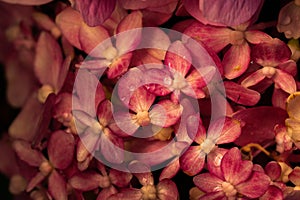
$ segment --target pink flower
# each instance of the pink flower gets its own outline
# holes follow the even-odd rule
[[[197,126],[198,119],[194,116],[190,116],[187,122],[187,129],[190,136],[199,145],[189,147],[185,153],[180,157],[180,165],[182,170],[186,173],[191,176],[198,174],[203,168],[205,163],[206,156],[209,156],[208,160],[212,160],[215,155],[219,152],[217,145],[220,144],[229,143],[235,141],[236,138],[238,138],[241,132],[241,128],[239,122],[233,119],[229,118],[222,118],[214,122],[213,123],[208,131],[207,135],[205,129],[203,126],[201,120]],[[194,134],[197,129],[198,128],[197,134]],[[224,125],[221,124],[224,120]]]
[[[56,22],[61,29],[63,34],[72,45],[88,53],[90,57],[83,62],[79,67],[89,69],[101,75],[108,66],[107,77],[111,79],[119,76],[127,71],[132,55],[132,51],[136,48],[139,43],[141,38],[141,34],[142,20],[142,14],[138,11],[133,12],[125,17],[119,24],[116,30],[117,35],[115,36],[116,41],[114,46],[106,29],[101,26],[90,27],[84,23],[80,13],[71,8],[65,8],[56,18]],[[126,31],[130,32],[122,33]]]
[[[230,45],[230,47],[224,55],[222,62],[225,77],[229,79],[233,79],[238,77],[244,73],[247,69],[250,62],[250,55],[251,49],[249,44],[256,44],[270,40],[271,38],[270,36],[263,32],[250,29],[249,23],[242,24],[238,26],[232,28],[220,27],[208,25],[203,24],[198,22],[195,22],[183,32],[196,40],[202,42],[209,48],[218,53],[227,46]]]
[[[32,149],[29,143],[25,141],[20,140],[16,140],[13,145],[14,148],[19,158],[29,164],[30,166],[37,167],[39,170],[35,176],[31,179],[27,186],[26,192],[28,192],[35,188],[39,184],[48,176],[48,186],[49,192],[53,198],[67,199],[67,186],[65,181],[63,177],[59,172],[59,170],[65,170],[71,163],[73,159],[75,141],[73,136],[61,130],[57,131],[52,133],[49,140],[47,151],[48,151],[49,160],[47,160],[41,152],[35,149]]]
[[[242,195],[248,198],[258,198],[266,192],[269,185],[270,181],[268,176],[261,172],[253,171],[253,165],[251,161],[242,160],[240,152],[238,148],[232,148],[226,153],[222,159],[220,169],[221,167],[222,175],[220,176],[210,173],[205,173],[195,176],[193,180],[195,184],[198,188],[206,193],[206,194],[200,197],[200,199],[233,199],[237,198],[237,195]]]
[[[296,91],[296,85],[295,81],[293,77],[289,72],[290,68],[295,69],[291,71],[296,71],[296,64],[294,61],[290,61],[291,51],[285,43],[278,39],[274,39],[266,42],[263,42],[254,46],[252,52],[252,56],[255,62],[262,66],[262,68],[256,71],[243,80],[241,84],[246,87],[249,87],[257,84],[265,79],[270,79],[280,88],[284,91],[290,94]]]
[[[197,98],[205,98],[204,88],[213,77],[217,70],[212,66],[204,66],[199,68],[199,71],[191,68],[192,56],[193,56],[181,41],[176,41],[171,44],[166,54],[164,62],[166,68],[162,69],[150,69],[145,72],[145,76],[146,82],[152,83],[155,82],[155,84],[149,84],[145,87],[151,92],[159,96],[164,96],[170,93],[173,95],[174,99],[179,98],[181,94],[185,94],[192,97]],[[199,57],[195,57],[199,59]],[[206,59],[209,60],[209,58]]]

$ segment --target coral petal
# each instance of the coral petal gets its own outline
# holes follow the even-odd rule
[[[172,73],[179,73],[183,76],[185,76],[188,72],[191,66],[191,56],[189,52],[185,47],[182,42],[178,41],[175,41],[175,42],[171,44],[166,54],[165,61],[164,63],[169,69]]]
[[[295,92],[297,88],[295,80],[291,75],[287,73],[282,70],[276,69],[276,73],[274,77],[273,75],[273,79],[276,85],[283,90],[288,93],[291,94]]]
[[[218,191],[222,191],[222,188],[220,187],[223,181],[217,177],[209,173],[203,173],[194,177],[193,180],[194,184],[201,190],[205,192],[210,193],[214,191],[216,192]]]
[[[255,91],[244,87],[234,82],[229,81],[225,81],[224,84],[225,89],[226,88],[226,97],[239,104],[240,104],[248,106],[252,106],[256,104],[257,104],[260,99],[260,93],[259,93]]]
[[[250,49],[249,45],[245,42],[243,44],[239,45],[235,45],[231,46],[229,50],[225,53],[222,63],[224,65],[224,69],[225,77],[229,79],[233,79],[240,76],[242,74],[247,70],[250,60]]]
[[[202,152],[200,146],[191,146],[180,158],[180,166],[183,171],[190,176],[193,176],[197,174],[203,169],[205,161],[205,153]]]
[[[179,196],[176,184],[172,181],[168,179],[164,179],[158,183],[156,187],[157,189],[157,195],[159,199],[163,200],[178,199]]]
[[[35,70],[35,72],[40,81],[43,85],[47,84],[51,86],[58,92],[57,89],[57,84],[59,81],[58,79],[60,75],[62,66],[62,52],[59,45],[55,39],[50,34],[46,32],[42,32],[40,36],[39,37],[36,48],[36,52],[37,52],[34,64]],[[65,70],[65,74],[66,76],[66,72]]]
[[[259,172],[253,172],[253,173],[248,181],[247,179],[247,181],[237,185],[236,186],[237,191],[246,196],[249,198],[257,198],[264,194],[267,190],[270,183],[270,180],[268,176],[263,173]]]
[[[98,187],[99,187],[100,178],[100,174],[97,173],[93,171],[84,171],[86,172],[81,172],[71,177],[68,182],[72,187],[73,188],[82,191],[87,191],[95,189]]]
[[[234,185],[236,185],[245,181],[249,178],[252,172],[253,165],[251,161],[244,160],[244,162],[241,157],[241,153],[239,149],[234,147],[235,148],[230,149],[224,156],[221,162],[221,169],[223,173],[225,180],[229,182]]]

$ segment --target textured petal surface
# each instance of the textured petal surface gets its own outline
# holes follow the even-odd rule
[[[267,190],[270,183],[269,177],[263,173],[259,172],[253,172],[249,180],[238,185],[236,185],[236,188],[238,192],[250,198],[257,198],[264,194]]]
[[[229,79],[233,79],[239,76],[244,73],[247,69],[250,61],[250,49],[249,45],[245,42],[243,44],[239,45],[235,45],[231,46],[229,50],[225,53],[222,63],[224,67],[224,69],[225,77]]]
[[[277,69],[276,72],[275,76],[273,76],[273,79],[276,85],[284,91],[290,94],[296,92],[296,84],[295,80],[291,75],[287,73],[282,70]]]
[[[159,182],[156,187],[158,195],[157,193],[157,195],[159,199],[164,200],[178,199],[179,196],[177,188],[175,183],[170,180],[166,179]]]
[[[226,81],[224,82],[224,86],[226,90],[226,97],[239,104],[240,104],[248,106],[252,106],[256,104],[257,104],[260,99],[260,93],[259,93],[254,90],[249,89],[244,87],[239,84],[238,84],[234,82]]]
[[[40,82],[43,84],[47,84],[53,87],[53,89],[58,90],[57,85],[59,76],[61,72],[62,64],[62,53],[58,43],[57,42],[50,34],[46,32],[42,32],[38,40],[36,50],[37,54],[36,55],[34,64],[36,76],[38,77]]]
[[[84,171],[86,172],[81,172],[71,177],[68,182],[72,187],[73,188],[82,191],[87,191],[95,189],[98,187],[99,187],[100,178],[100,174],[97,173],[93,171]]]
[[[150,118],[152,123],[159,126],[164,127],[168,127],[176,123],[180,117],[183,109],[181,105],[179,104],[177,104],[169,100],[163,100],[154,105],[149,113]]]
[[[50,162],[55,166],[53,167],[60,169],[64,169],[68,167],[72,161],[74,157],[74,151],[75,141],[74,136],[61,130],[57,131],[52,133],[49,140],[48,147],[48,153]]]
[[[65,181],[61,175],[55,170],[53,170],[49,177],[48,182],[48,188],[49,192],[54,199],[68,200],[67,186]]]
[[[189,36],[198,41],[200,41],[213,50],[213,51],[218,52],[220,51],[229,44],[230,44],[230,35],[232,31],[230,29],[222,27],[217,27],[203,24],[198,22],[193,22],[183,33]]]
[[[211,126],[208,132],[207,137],[211,139],[217,143],[215,144],[220,144],[229,143],[234,141],[240,136],[241,132],[241,126],[240,122],[234,119],[227,117],[224,119],[222,119],[222,118],[214,122]]]
[[[280,165],[276,162],[274,161],[272,161],[268,163],[265,167],[265,173],[270,177],[272,181],[275,181],[279,179],[281,175],[281,169]]]
[[[115,8],[116,0],[107,1],[103,0],[98,1],[88,0],[75,0],[75,5],[74,5],[77,10],[79,10],[82,15],[85,22],[90,26],[95,26],[100,25],[108,18],[109,18]]]
[[[284,121],[287,116],[286,112],[280,108],[270,107],[266,107],[262,107],[250,108],[246,110],[241,110],[237,112],[233,115],[233,118],[237,119],[243,123],[242,132],[239,138],[234,142],[239,145],[242,146],[252,142],[261,144],[266,141],[273,140],[274,136],[274,132],[273,129],[276,124],[284,124]],[[262,127],[261,124],[265,124]]]
[[[120,190],[122,191],[118,193],[109,197],[108,200],[140,200],[142,196],[142,194],[140,190],[138,189],[131,188],[129,189],[130,188],[126,189]]]
[[[191,56],[189,52],[180,41],[175,41],[177,42],[172,43],[169,48],[166,54],[165,61],[164,63],[172,73],[179,73],[183,76],[185,76],[189,70],[191,65]]]
[[[204,174],[200,174],[194,177],[193,180],[194,184],[201,190],[207,193],[215,192],[218,191],[222,191],[222,189],[221,185],[224,180],[222,180],[215,176],[209,173],[202,173]]]
[[[291,53],[291,52],[287,45],[282,41],[276,38],[275,39],[268,41],[260,43],[254,46],[251,51],[251,55],[255,62],[263,66],[277,66],[277,65],[286,61],[290,59]]]
[[[300,93],[298,92],[295,93],[289,96],[289,98],[287,100],[287,109],[286,107],[289,116],[292,118],[294,118],[298,120],[300,119],[300,114],[298,110],[300,109],[298,109],[300,105]]]
[[[200,146],[191,146],[180,158],[180,166],[183,171],[190,176],[193,176],[197,174],[203,169],[205,161],[206,154],[203,152],[202,151]]]
[[[224,177],[226,181],[232,183],[230,184],[236,185],[243,182],[249,178],[252,172],[253,165],[251,161],[243,161],[241,157],[241,153],[239,149],[237,148],[232,148],[225,154],[221,162],[221,169],[223,173]]]

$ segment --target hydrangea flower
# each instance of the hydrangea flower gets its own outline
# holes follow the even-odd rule
[[[211,173],[205,173],[195,176],[193,180],[195,184],[198,188],[206,193],[206,194],[200,197],[200,199],[235,199],[239,196],[246,197],[251,199],[258,198],[266,192],[269,185],[270,181],[267,175],[261,172],[253,171],[253,166],[252,161],[242,160],[240,151],[236,148],[232,148],[222,157],[221,165],[222,177]]]

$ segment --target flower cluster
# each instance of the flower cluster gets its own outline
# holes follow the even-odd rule
[[[165,1],[151,0],[136,1],[130,0],[74,0],[64,1],[42,0],[0,0],[1,39],[0,60],[5,72],[7,103],[19,111],[2,136],[0,142],[0,172],[9,178],[9,192],[19,199],[65,200],[69,199],[126,200],[228,199],[291,200],[300,198],[300,86],[297,61],[300,57],[300,0],[292,0],[283,5],[278,5],[278,14],[270,20],[263,15],[273,2],[266,0],[169,0]]]

